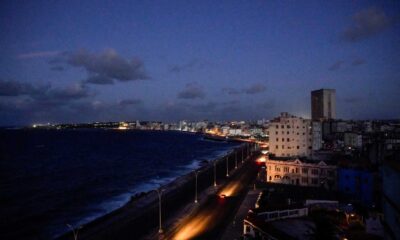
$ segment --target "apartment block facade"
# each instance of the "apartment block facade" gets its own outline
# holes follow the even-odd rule
[[[269,129],[269,148],[271,153],[278,157],[305,156],[310,156],[312,151],[312,137],[311,120],[305,119],[291,115],[287,113],[281,113],[280,117],[275,118],[270,122]]]
[[[281,158],[271,159],[269,158],[266,160],[267,182],[305,186],[318,187],[322,186],[331,189],[336,189],[336,184],[337,169],[336,165],[329,165],[323,161],[314,162],[297,159],[285,159]]]

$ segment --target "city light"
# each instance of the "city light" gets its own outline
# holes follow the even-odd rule
[[[183,226],[172,238],[172,239],[181,240],[191,239],[199,235],[205,231],[209,226],[212,222],[212,218],[213,220],[217,211],[213,212],[207,212],[196,217],[183,225]]]

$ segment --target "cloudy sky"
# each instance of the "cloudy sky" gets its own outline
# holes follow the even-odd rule
[[[283,111],[310,118],[310,90],[322,88],[335,88],[337,92],[337,114],[342,119],[400,118],[400,1],[167,1],[122,1],[0,1],[0,125],[45,123],[135,120],[155,120],[172,121],[180,119],[201,120],[223,120],[271,118]]]

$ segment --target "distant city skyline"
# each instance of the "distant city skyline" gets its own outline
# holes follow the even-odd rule
[[[145,2],[119,1],[115,3],[98,1],[80,1],[58,2],[36,1],[26,2],[2,1],[0,11],[0,64],[0,125],[28,125],[34,123],[55,123],[142,120],[177,121],[181,119],[194,120],[240,120],[271,119],[281,112],[287,112],[300,117],[311,118],[310,92],[316,89],[327,88],[336,90],[336,119],[400,119],[400,45],[400,3],[396,1],[341,1],[327,2],[241,1]]]

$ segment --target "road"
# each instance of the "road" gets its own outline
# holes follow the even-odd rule
[[[186,217],[179,225],[175,226],[164,233],[162,239],[219,239],[224,231],[225,227],[232,221],[236,211],[240,205],[249,188],[255,179],[259,168],[254,161],[249,161],[244,167],[240,169],[222,186],[217,194],[209,196],[207,200],[199,207],[197,211]]]

